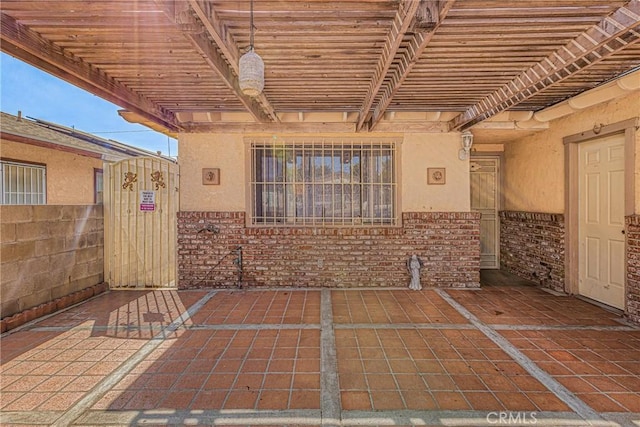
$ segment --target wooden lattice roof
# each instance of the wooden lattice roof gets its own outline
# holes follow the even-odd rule
[[[255,50],[264,58],[266,85],[262,95],[254,99],[241,94],[237,85],[238,60],[249,44],[249,0],[53,0],[43,1],[1,0],[2,50],[124,107],[142,120],[176,131],[193,129],[198,117],[214,121],[216,114],[246,112],[258,123],[278,122],[287,114],[339,113],[343,123],[358,131],[375,128],[385,115],[406,112],[446,112],[448,130],[463,130],[504,111],[538,111],[601,84],[640,66],[640,0],[538,0],[516,1],[492,0],[375,0],[353,1],[311,0],[255,0]]]

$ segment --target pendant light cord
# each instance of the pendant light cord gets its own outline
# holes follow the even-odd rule
[[[254,17],[253,0],[251,0],[250,5],[250,47],[252,51],[254,48]]]

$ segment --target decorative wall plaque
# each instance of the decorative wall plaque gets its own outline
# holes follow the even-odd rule
[[[428,179],[427,181],[428,185],[442,185],[446,183],[446,168],[428,168],[427,171],[428,175]]]
[[[202,168],[202,181],[203,185],[220,185],[220,168]]]

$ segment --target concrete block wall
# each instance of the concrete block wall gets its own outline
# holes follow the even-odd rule
[[[67,205],[11,206],[0,206],[0,291],[2,297],[0,307],[0,319],[38,305],[73,293],[103,282],[103,227],[103,211],[101,205]]]
[[[565,238],[564,215],[560,214],[508,211],[501,211],[500,216],[500,242],[501,268],[519,276],[538,283],[543,287],[562,292],[564,291],[565,271]]]
[[[402,214],[402,223],[396,227],[245,227],[245,212],[179,212],[178,217],[178,271],[180,288],[226,287],[238,285],[237,265],[233,263],[237,256],[236,249],[241,245],[243,257],[243,286],[341,287],[394,286],[407,286],[411,278],[405,265],[411,254],[418,254],[425,263],[421,276],[423,286],[448,287],[479,287],[479,258],[480,254],[479,233],[480,214],[467,212],[411,212]],[[213,234],[207,228],[218,231]]]

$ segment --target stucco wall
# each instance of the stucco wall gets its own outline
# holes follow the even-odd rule
[[[465,212],[470,210],[470,189],[468,167],[468,161],[461,161],[457,158],[460,147],[460,133],[440,134],[405,134],[398,151],[400,160],[401,212]],[[180,204],[180,211],[245,211],[247,185],[245,180],[247,175],[246,150],[243,134],[180,134],[179,141],[180,185],[181,189]],[[446,185],[427,185],[427,171],[429,167],[446,167]],[[220,168],[220,185],[202,185],[202,168]],[[332,136],[363,138],[362,134],[344,134]],[[369,134],[364,137],[389,136],[380,134]]]
[[[505,144],[504,192],[505,210],[552,213],[564,213],[565,166],[563,137],[590,130],[597,124],[608,125],[635,117],[640,114],[640,98],[636,92],[623,98],[616,99],[600,105],[580,111],[568,116],[552,121],[548,130],[543,131],[517,141]],[[636,212],[639,212],[640,190],[640,156],[636,155]],[[636,148],[640,143],[640,132],[636,132]]]
[[[102,160],[57,150],[26,144],[9,141],[2,139],[0,155],[3,159],[46,164],[47,194],[47,205],[82,205],[94,203],[94,168],[103,169],[103,164]]]

